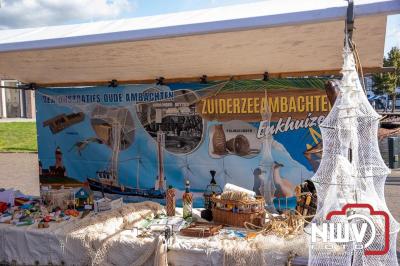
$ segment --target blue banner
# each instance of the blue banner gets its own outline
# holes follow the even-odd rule
[[[222,82],[212,84],[182,83],[163,85],[129,85],[116,87],[43,88],[37,91],[36,96],[40,175],[41,186],[88,186],[98,194],[110,197],[123,196],[125,201],[136,202],[150,199],[163,203],[166,189],[171,186],[178,190],[178,200],[184,190],[185,180],[189,180],[195,199],[195,207],[203,205],[203,193],[211,179],[210,170],[216,170],[215,178],[219,186],[230,183],[252,190],[266,198],[267,203],[279,204],[295,197],[295,186],[312,176],[317,167],[321,156],[322,142],[318,127],[330,108],[321,80],[312,79],[273,83],[260,81]]]

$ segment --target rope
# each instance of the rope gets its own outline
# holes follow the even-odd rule
[[[352,40],[351,43],[351,44],[354,56],[355,56],[356,66],[357,72],[360,72],[361,80],[361,84],[365,94],[366,92],[365,84],[364,80],[364,76],[361,62],[356,45]]]
[[[248,222],[244,222],[245,228],[249,230],[259,230],[253,233],[256,235],[263,234],[265,235],[273,234],[279,237],[286,239],[292,238],[300,234],[304,228],[304,224],[308,224],[311,223],[305,219],[314,217],[313,215],[305,216],[301,215],[296,209],[295,214],[291,213],[287,213],[285,218],[282,219],[282,216],[278,217],[274,217],[269,214],[270,221],[264,226],[258,226]]]

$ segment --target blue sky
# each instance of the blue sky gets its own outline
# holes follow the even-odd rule
[[[53,25],[68,24],[102,20],[154,15],[160,14],[193,10],[245,3],[262,1],[264,0],[0,0],[1,5],[0,12],[0,29],[32,27]],[[385,48],[385,54],[391,47],[396,46],[400,47],[400,15],[395,15],[388,18],[387,30]]]
[[[149,0],[139,0],[135,1],[129,1],[137,3],[137,6],[135,12],[135,16],[145,16],[159,14],[176,12],[209,8],[227,5],[231,5],[252,2],[257,2],[263,0]]]
[[[385,54],[392,48],[390,47],[396,46],[400,48],[400,15],[392,15],[394,16],[389,16],[388,19],[386,34],[385,47]]]

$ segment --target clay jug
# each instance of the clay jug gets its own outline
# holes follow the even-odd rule
[[[212,141],[213,149],[214,153],[218,155],[222,155],[226,154],[226,138],[222,124],[219,124],[214,126],[214,133],[212,137]]]

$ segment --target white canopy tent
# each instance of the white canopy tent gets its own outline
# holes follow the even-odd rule
[[[115,79],[122,82],[140,82],[153,81],[157,77],[162,76],[169,80],[187,80],[206,75],[217,78],[232,75],[249,77],[253,74],[270,73],[279,73],[283,76],[295,75],[300,72],[304,74],[333,73],[340,69],[347,1],[339,0],[272,0],[262,2],[194,11],[146,17],[72,25],[0,31],[0,79],[11,78],[26,82],[33,82],[46,85],[97,83]],[[355,0],[355,27],[354,38],[363,66],[366,70],[374,71],[382,66],[387,14],[400,13],[400,0]]]

